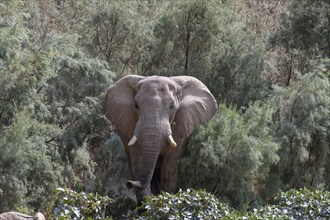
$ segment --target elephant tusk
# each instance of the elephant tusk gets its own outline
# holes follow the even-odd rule
[[[135,144],[137,140],[137,137],[134,135],[130,141],[129,140],[128,146],[131,146]]]
[[[170,145],[171,145],[174,149],[177,145],[172,136],[173,135],[169,135],[168,137],[168,141]]]

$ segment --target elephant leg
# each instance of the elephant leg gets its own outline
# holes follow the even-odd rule
[[[167,192],[173,193],[176,189],[178,174],[178,160],[175,156],[174,158],[169,156],[165,157],[163,159],[161,170],[161,189]]]

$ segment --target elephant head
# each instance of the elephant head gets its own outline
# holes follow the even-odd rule
[[[182,152],[183,145],[187,137],[191,134],[194,129],[202,123],[208,121],[215,113],[217,109],[217,104],[213,96],[205,85],[194,77],[186,76],[167,77],[155,76],[146,77],[135,75],[129,75],[121,79],[111,87],[106,94],[105,99],[105,115],[117,129],[124,145],[129,163],[132,176],[132,180],[128,181],[127,186],[135,189],[138,205],[147,196],[152,193],[157,195],[161,190],[172,192],[176,189],[176,185],[178,173],[178,160]]]

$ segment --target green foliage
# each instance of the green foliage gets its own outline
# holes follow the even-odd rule
[[[231,208],[225,203],[220,200],[213,195],[202,190],[195,190],[189,189],[186,191],[180,191],[175,194],[162,193],[161,195],[148,197],[145,203],[140,207],[146,211],[140,216],[135,216],[133,212],[127,217],[137,219],[243,219],[279,219],[326,219],[330,214],[330,196],[329,192],[311,190],[304,188],[300,190],[292,190],[278,194],[275,198],[275,205],[267,205],[257,209],[247,212],[240,212]]]
[[[54,192],[56,201],[55,204],[54,211],[56,215],[56,219],[62,220],[67,219],[112,219],[105,215],[106,208],[109,204],[114,202],[114,200],[106,196],[101,196],[97,194],[91,193],[83,193],[85,192],[78,193],[74,191],[69,189],[57,188]]]
[[[251,101],[267,97],[269,90],[269,84],[264,75],[264,46],[265,42],[255,42],[255,36],[249,26],[235,17],[234,12],[229,3],[216,1],[201,1],[181,1],[171,2],[163,12],[155,24],[154,31],[154,44],[151,50],[151,59],[149,65],[148,63],[143,74],[151,75],[155,74],[168,76],[185,74],[194,76],[206,83],[217,99],[231,104],[235,104],[239,106],[246,105]]]
[[[329,131],[330,93],[329,70],[326,66],[326,60],[320,64],[315,66],[312,72],[297,76],[300,77],[289,87],[284,88],[280,87],[275,88],[274,105],[279,106],[274,118],[276,125],[276,132],[275,137],[281,142],[281,149],[279,153],[281,160],[272,170],[272,176],[269,180],[269,184],[268,188],[281,189],[287,189],[299,187],[310,187],[318,189],[329,188],[328,176],[329,170]]]
[[[317,191],[312,191],[306,188],[299,190],[291,190],[287,192],[283,193],[274,198],[277,204],[282,210],[288,209],[288,215],[297,218],[311,218],[309,219],[325,218],[330,216],[330,193],[326,191],[322,191],[316,190]]]
[[[145,63],[149,61],[148,49],[153,39],[151,22],[146,20],[146,19],[142,13],[147,13],[148,7],[146,4],[139,3],[139,1],[128,1],[117,0],[113,1],[100,1],[99,3],[101,6],[91,14],[91,18],[85,20],[86,29],[81,31],[85,38],[82,43],[85,45],[91,55],[102,58],[109,64],[113,71],[117,72],[121,76],[132,73],[141,73],[145,70],[142,69]]]
[[[239,107],[244,106],[248,106],[250,101],[262,100],[269,96],[271,82],[266,78],[266,74],[265,39],[261,38],[257,38],[251,27],[237,18],[231,8],[226,7],[217,16],[218,31],[213,41],[213,46],[211,49],[211,60],[209,70],[203,74],[202,78],[206,83],[217,99],[230,105],[235,105]]]
[[[193,1],[178,1],[170,3],[168,7],[163,12],[154,27],[155,45],[152,49],[151,53],[152,55],[151,61],[146,68],[146,73],[149,74],[157,73],[163,75],[178,75],[183,74],[187,75],[200,76],[209,70],[210,58],[210,50],[212,46],[213,38],[218,30],[215,18],[216,9],[221,9],[222,4],[214,1]]]
[[[255,209],[253,212],[249,213],[249,218],[258,219],[316,219],[327,219],[330,215],[330,193],[326,191],[319,191],[317,190],[313,191],[305,188],[298,190],[291,190],[280,194],[275,197],[275,201],[276,205],[266,206],[259,210]]]
[[[130,198],[121,196],[103,196],[96,192],[86,193],[83,191],[79,192],[66,188],[57,188],[47,197],[45,206],[42,211],[46,218],[47,219],[123,219],[131,209],[132,211],[136,206],[136,202]],[[33,215],[33,211],[19,207],[16,210],[16,211]]]
[[[317,56],[321,54],[330,57],[330,45],[328,39],[330,32],[329,26],[330,22],[329,14],[330,4],[327,0],[292,0],[289,6],[289,13],[283,15],[283,18],[281,26],[281,31],[277,34],[277,39],[279,42],[287,47],[289,47],[305,51],[311,55]]]
[[[102,106],[99,100],[105,89],[112,81],[114,74],[108,70],[108,64],[97,59],[91,59],[83,53],[78,44],[79,37],[76,33],[61,34],[55,30],[50,32],[45,29],[47,14],[43,5],[36,2],[11,1],[6,4],[0,2],[2,15],[0,21],[0,122],[0,210],[12,210],[19,206],[37,209],[42,208],[46,196],[51,189],[64,184],[72,186],[84,182],[93,177],[93,169],[95,164],[92,160],[86,145],[94,132],[108,125],[102,113]],[[36,32],[40,29],[42,33]],[[39,24],[42,28],[38,29]]]
[[[256,102],[247,109],[244,113],[228,108],[224,105],[220,105],[218,113],[214,117],[206,126],[201,127],[195,135],[188,142],[185,155],[181,162],[180,172],[183,176],[181,186],[192,186],[195,188],[204,188],[213,193],[224,196],[237,206],[241,206],[252,201],[255,194],[258,194],[258,186],[268,175],[270,167],[279,160],[277,153],[279,146],[274,140],[271,135],[269,124],[271,123],[273,110],[269,105]]]
[[[330,30],[329,26],[330,22],[329,12],[330,6],[329,1],[325,0],[293,0],[288,2],[288,5],[285,13],[282,13],[277,30],[272,35],[270,42],[272,51],[270,56],[275,58],[273,68],[269,71],[275,72],[274,81],[276,81],[282,85],[288,86],[298,77],[296,73],[305,73],[311,71],[315,65],[310,61],[321,58],[330,57],[330,43],[329,38]]]
[[[112,203],[107,206],[107,213],[109,213],[108,217],[109,216],[110,216],[114,219],[124,219],[131,215],[133,211],[136,207],[136,202],[130,198],[126,197],[123,197],[122,195],[120,196],[115,198],[115,202]]]
[[[42,201],[42,197],[59,183],[61,182],[61,173],[62,169],[56,158],[51,157],[55,152],[50,149],[44,141],[44,137],[51,128],[50,126],[44,125],[32,118],[31,117],[32,113],[27,110],[23,110],[15,114],[12,125],[1,131],[0,150],[0,172],[1,176],[0,183],[0,207],[3,209],[10,209],[13,207],[30,205],[40,207]]]
[[[112,191],[116,194],[124,191],[121,180],[129,176],[124,150],[109,121],[103,116],[101,100],[106,88],[116,79],[129,73],[145,75],[192,75],[203,81],[210,89],[220,104],[219,111],[211,122],[196,132],[188,142],[187,150],[181,163],[180,185],[185,188],[191,187],[202,188],[221,196],[236,206],[244,207],[272,199],[274,194],[281,191],[304,186],[316,189],[329,189],[330,177],[329,136],[329,61],[326,57],[330,57],[329,30],[329,2],[325,0],[257,1],[218,1],[214,0],[150,1],[109,0],[91,1],[87,0],[75,1],[49,0],[42,1],[0,0],[0,212],[17,209],[41,209],[50,190],[59,186],[108,194]],[[118,202],[118,215],[130,202]],[[238,111],[227,106],[237,106]]]
[[[97,172],[97,177],[94,182],[94,189],[99,192],[109,192],[109,190],[118,189],[119,192],[125,190],[126,186],[122,186],[123,184],[121,178],[125,179],[125,183],[130,177],[130,173],[125,151],[119,136],[115,133],[111,133],[108,138],[103,145],[92,145],[90,151],[94,157],[94,160],[97,160],[99,165],[95,171]],[[115,166],[110,165],[112,161],[115,161]],[[118,193],[115,190],[114,194]],[[98,144],[99,140],[95,143]]]
[[[180,191],[176,194],[163,193],[158,196],[151,196],[147,198],[146,202],[142,205],[141,209],[145,209],[145,212],[140,216],[134,219],[219,219],[229,215],[233,211],[229,206],[225,204],[220,202],[215,196],[210,194],[203,190],[193,190],[189,189],[186,191]]]

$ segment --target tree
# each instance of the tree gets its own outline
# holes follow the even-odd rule
[[[82,31],[85,40],[83,42],[90,54],[95,57],[99,57],[105,60],[113,70],[121,76],[131,73],[141,74],[143,72],[142,68],[143,64],[149,60],[149,54],[148,54],[150,45],[153,40],[152,30],[152,26],[151,22],[147,22],[142,13],[146,13],[148,6],[137,1],[100,1],[100,5],[91,15],[91,19],[86,19],[84,25],[86,29]]]
[[[186,152],[180,166],[180,172],[182,177],[180,186],[187,186],[197,188],[202,188],[219,196],[224,197],[236,206],[242,206],[255,200],[260,190],[258,188],[267,177],[271,166],[279,160],[277,153],[279,146],[271,136],[271,127],[268,125],[271,123],[273,110],[269,105],[256,102],[249,107],[244,113],[227,108],[224,104],[220,105],[219,111],[207,125],[200,128],[196,134],[188,141]]]
[[[144,74],[149,75],[155,74],[166,75],[191,75],[200,77],[209,70],[209,65],[210,49],[212,45],[212,39],[217,29],[215,17],[215,11],[212,7],[221,8],[213,1],[209,2],[205,1],[179,1],[174,3],[170,3],[165,10],[163,10],[154,28],[155,43],[150,51],[151,55],[151,60],[144,68]]]
[[[32,28],[39,26],[37,8],[42,7],[35,2],[10,1],[1,11],[2,15],[0,22],[0,77],[1,93],[0,104],[0,155],[0,173],[3,178],[0,179],[0,210],[8,210],[20,206],[40,208],[51,189],[59,185],[74,186],[92,177],[94,164],[88,151],[86,144],[96,130],[103,128],[107,125],[102,113],[102,106],[99,100],[106,87],[111,83],[114,75],[108,68],[106,63],[96,59],[87,58],[78,44],[79,37],[73,33],[65,35],[55,31],[51,32],[45,32],[41,35]]]
[[[273,50],[273,56],[277,57],[272,71],[277,77],[276,81],[284,85],[289,86],[293,80],[297,77],[296,72],[304,73],[311,71],[312,65],[309,65],[309,61],[321,57],[325,58],[330,56],[330,43],[329,39],[330,33],[330,18],[329,14],[330,4],[327,0],[318,0],[314,1],[310,0],[294,0],[289,3],[287,12],[282,14],[278,28],[273,34],[270,40],[270,50]]]
[[[328,61],[323,61],[315,64],[312,71],[303,75],[297,75],[297,80],[293,82],[289,87],[276,87],[274,97],[274,105],[278,107],[274,118],[276,123],[275,136],[282,146],[279,152],[280,161],[277,165],[273,167],[267,188],[271,193],[271,189],[280,190],[286,190],[292,188],[297,188],[306,187],[320,189],[329,188],[329,182],[327,181],[329,177],[329,130],[330,95],[329,70]]]
[[[50,157],[56,153],[53,148],[49,148],[45,141],[50,133],[57,132],[56,126],[43,123],[37,120],[34,115],[34,103],[40,101],[41,97],[38,93],[38,89],[52,74],[50,70],[51,66],[46,52],[41,50],[37,51],[33,51],[30,46],[31,40],[29,37],[30,32],[25,25],[29,15],[24,9],[16,11],[22,5],[20,1],[12,1],[11,4],[7,4],[2,13],[1,19],[0,46],[0,67],[1,84],[0,117],[0,132],[1,136],[0,143],[0,172],[2,177],[0,181],[0,210],[8,210],[15,206],[25,205],[29,204],[36,207],[40,206],[40,195],[51,189],[57,183],[61,182],[60,178],[61,168],[56,158]]]

